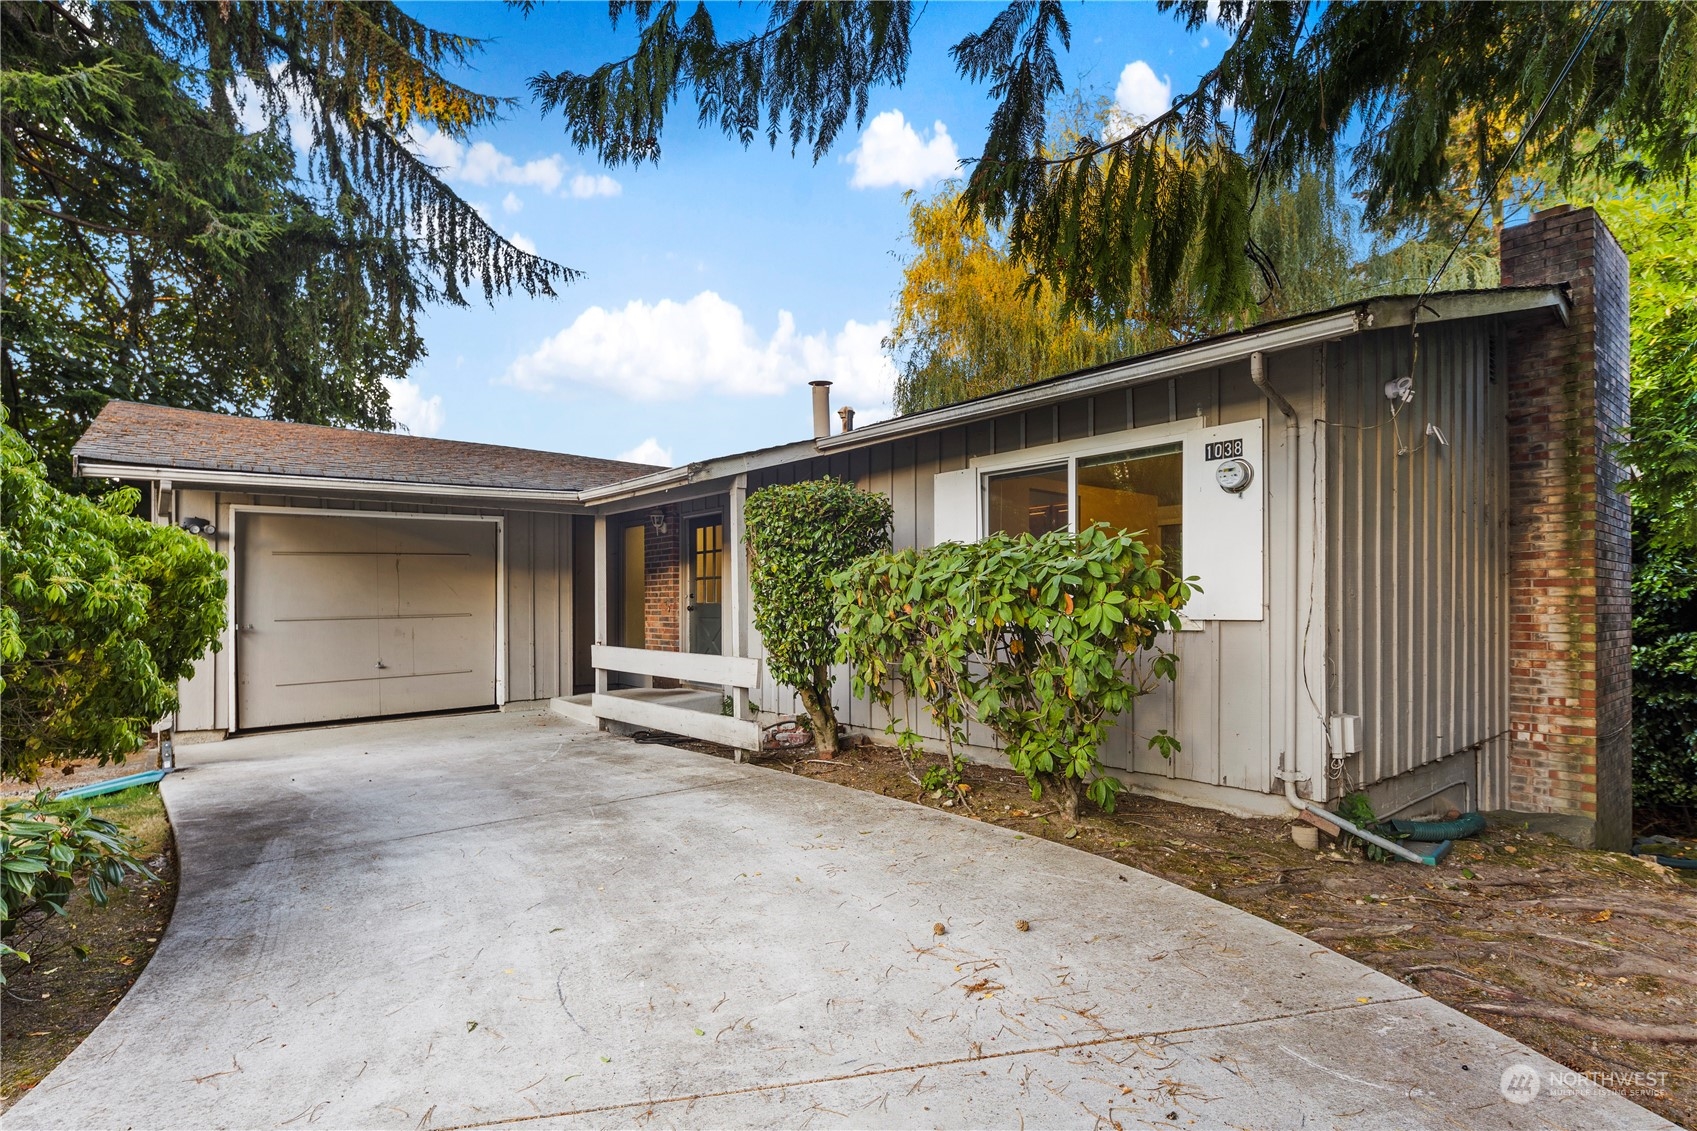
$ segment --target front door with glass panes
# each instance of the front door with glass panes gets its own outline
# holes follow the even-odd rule
[[[691,520],[689,527],[690,567],[687,608],[690,652],[698,654],[720,654],[722,650],[722,597],[724,566],[723,523],[719,516]]]
[[[1182,549],[1183,473],[1182,445],[1174,444],[1071,459],[1065,462],[990,475],[987,482],[988,529],[993,532],[1039,536],[1057,529],[1082,529],[1101,522],[1113,530],[1136,534],[1169,573],[1181,576]]]

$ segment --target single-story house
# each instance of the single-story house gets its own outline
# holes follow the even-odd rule
[[[764,485],[832,474],[892,497],[898,547],[1102,521],[1147,531],[1206,588],[1187,611],[1177,683],[1143,699],[1102,755],[1133,787],[1195,803],[1255,812],[1284,813],[1287,788],[1321,802],[1366,787],[1381,813],[1450,805],[1569,813],[1592,821],[1596,843],[1619,847],[1630,833],[1630,514],[1613,445],[1628,428],[1627,260],[1594,212],[1561,208],[1503,232],[1501,288],[1367,300],[1108,364],[956,405],[831,433],[826,387],[815,388],[814,434],[793,443],[668,469],[518,449],[255,420],[112,402],[74,448],[77,473],[143,484],[156,519],[199,531],[230,558],[230,634],[184,686],[174,726],[183,740],[259,728],[467,707],[550,702],[585,719],[681,729],[746,749],[758,744],[758,716],[792,707],[787,690],[763,685],[740,544],[744,498]],[[838,710],[850,726],[877,735],[887,722],[838,680]],[[1129,738],[1132,731],[1173,731],[1184,748],[1169,762]]]

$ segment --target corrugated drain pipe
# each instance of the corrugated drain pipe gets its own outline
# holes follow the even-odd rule
[[[1300,459],[1300,426],[1296,409],[1267,380],[1265,353],[1257,350],[1250,355],[1250,381],[1285,418],[1287,438],[1287,531],[1291,549],[1286,586],[1286,611],[1290,618],[1291,660],[1285,667],[1286,752],[1281,773],[1287,803],[1297,810],[1310,812],[1366,841],[1411,862],[1432,865],[1449,847],[1447,842],[1423,857],[1399,844],[1359,828],[1315,802],[1297,796],[1297,782],[1304,779],[1295,769],[1299,734],[1297,715],[1298,686],[1304,659],[1300,634],[1296,630],[1299,591],[1298,574],[1301,562],[1299,491]]]

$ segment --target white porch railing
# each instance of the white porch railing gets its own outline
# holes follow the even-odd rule
[[[598,719],[611,720],[687,736],[735,748],[739,762],[744,752],[759,752],[762,732],[758,722],[745,717],[749,691],[758,685],[760,663],[756,658],[660,651],[596,645],[592,649],[592,662],[596,672],[596,690],[591,699],[591,710]],[[732,688],[735,715],[729,716],[617,696],[606,691],[609,672],[674,679]]]

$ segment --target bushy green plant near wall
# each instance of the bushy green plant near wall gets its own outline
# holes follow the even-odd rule
[[[1163,635],[1177,629],[1192,585],[1166,576],[1140,539],[1098,526],[1079,532],[1055,531],[1040,537],[995,535],[973,544],[947,543],[926,551],[907,550],[870,557],[833,578],[840,658],[855,666],[855,691],[893,711],[898,690],[912,703],[922,703],[946,739],[952,771],[956,746],[964,743],[969,719],[992,730],[1012,764],[1029,782],[1034,800],[1052,788],[1066,817],[1074,820],[1083,794],[1110,811],[1122,784],[1102,771],[1100,749],[1114,721],[1160,681],[1176,677],[1177,656],[1165,647]],[[1162,729],[1146,740],[1168,757],[1180,744]],[[918,749],[918,735],[906,724],[891,724],[906,749]]]
[[[1640,818],[1687,834],[1697,830],[1697,566],[1689,555],[1652,536],[1646,520],[1640,518],[1634,536],[1633,611],[1633,794]]]
[[[39,766],[78,757],[119,758],[139,746],[148,727],[177,706],[177,685],[224,629],[224,560],[201,539],[175,527],[158,526],[132,516],[139,494],[132,488],[119,489],[98,500],[66,494],[48,484],[44,467],[17,432],[2,423],[4,536],[0,557],[0,737],[5,774],[33,780]]]
[[[78,881],[85,882],[91,901],[99,907],[108,903],[111,888],[122,884],[130,874],[153,875],[135,856],[135,845],[114,822],[94,816],[88,804],[78,801],[53,802],[44,791],[32,798],[7,801],[0,809],[0,939],[12,939],[25,919],[50,912],[62,915]],[[15,950],[9,943],[0,942],[0,956],[29,961],[29,953]]]
[[[768,672],[776,681],[794,688],[809,716],[817,750],[822,757],[832,757],[838,748],[838,727],[831,700],[836,638],[829,578],[858,559],[889,549],[892,507],[887,496],[857,490],[852,484],[828,478],[769,486],[750,494],[745,507],[755,628],[762,637]]]

